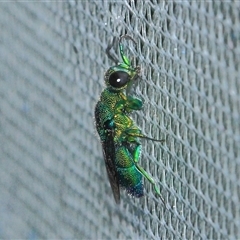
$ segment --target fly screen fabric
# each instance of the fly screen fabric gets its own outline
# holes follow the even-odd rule
[[[240,77],[240,1],[122,1],[1,1],[0,6],[0,218],[0,239],[230,239],[240,239],[240,233]],[[139,199],[130,197],[121,189],[121,205],[115,204],[105,168],[101,145],[94,126],[94,108],[104,87],[104,73],[113,64],[104,51],[113,38],[128,33],[136,42],[135,46],[130,40],[123,43],[133,64],[141,66],[141,75],[131,93],[144,101],[144,109],[131,115],[144,133],[150,137],[166,140],[162,143],[142,139],[141,166],[157,181],[166,205],[157,197],[150,183],[144,179],[144,197]],[[116,45],[112,51],[119,58],[118,49]]]

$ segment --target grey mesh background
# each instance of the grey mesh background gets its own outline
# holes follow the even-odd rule
[[[0,238],[5,239],[191,239],[240,239],[240,101],[240,1],[121,1],[45,1],[41,2],[19,1],[1,1],[0,6],[0,199]],[[101,147],[94,125],[94,107],[104,86],[104,72],[113,64],[105,54],[105,49],[113,37],[128,33],[138,42],[136,46],[127,41],[128,53],[142,68],[142,77],[134,88],[135,95],[144,100],[145,108],[132,116],[148,136],[166,140],[163,144],[142,140],[143,146],[141,164],[155,179],[159,184],[166,206],[157,198],[151,185],[145,180],[145,197],[136,200],[121,190],[121,205],[115,204],[106,172]]]

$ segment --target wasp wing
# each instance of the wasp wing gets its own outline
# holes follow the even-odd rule
[[[114,135],[114,131],[112,128],[110,131],[110,128],[107,132],[106,136],[106,140],[103,142],[102,143],[103,148],[103,152],[105,163],[108,176],[112,190],[116,203],[119,204],[120,202],[120,196],[119,181],[116,168],[115,161],[115,152]]]

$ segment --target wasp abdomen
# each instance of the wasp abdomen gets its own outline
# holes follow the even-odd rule
[[[115,160],[116,168],[119,178],[119,184],[126,189],[128,193],[136,197],[140,197],[143,196],[143,192],[142,175],[138,170],[135,165],[131,151],[126,147],[128,146],[121,146],[116,149],[116,158]]]

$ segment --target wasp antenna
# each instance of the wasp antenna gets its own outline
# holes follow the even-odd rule
[[[122,35],[119,39],[119,44],[120,54],[123,61],[126,65],[130,67],[131,65],[129,58],[124,54],[124,49],[122,43],[122,39],[129,39],[134,42],[135,45],[136,43],[136,41],[129,35]]]
[[[135,40],[129,35],[125,34],[125,35],[120,36],[119,42],[121,43],[122,39],[125,39],[123,38],[128,39],[129,39],[135,43],[133,44],[137,44]]]
[[[114,56],[110,53],[110,51],[113,47],[115,45],[116,41],[116,39],[118,38],[114,37],[112,43],[110,43],[107,47],[105,51],[108,57],[117,65],[119,62],[119,60]]]

